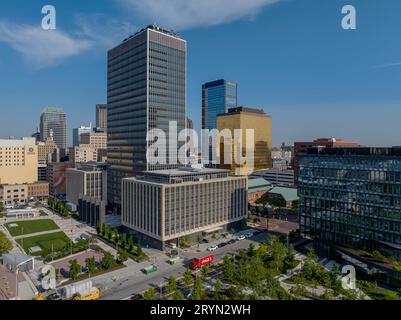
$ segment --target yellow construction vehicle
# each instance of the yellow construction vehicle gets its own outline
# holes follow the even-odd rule
[[[44,294],[40,293],[36,296],[36,299],[34,300],[40,301],[45,300],[43,295]]]
[[[95,289],[85,294],[81,294],[77,295],[72,299],[74,300],[81,300],[85,301],[94,300],[98,300],[100,297],[100,290],[96,288],[93,288]]]

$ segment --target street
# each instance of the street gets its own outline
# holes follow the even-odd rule
[[[101,290],[101,300],[122,300],[144,291],[150,287],[159,288],[161,284],[165,283],[170,275],[178,277],[184,273],[187,268],[188,263],[193,259],[213,254],[215,257],[215,262],[219,262],[228,252],[236,252],[242,249],[247,249],[251,243],[256,245],[261,241],[267,239],[267,233],[261,233],[250,239],[242,240],[218,249],[212,253],[208,252],[194,253],[183,252],[182,257],[184,258],[184,262],[178,265],[171,265],[167,263],[168,257],[163,254],[155,258],[159,269],[156,273],[148,275],[142,274],[141,269],[146,266],[149,266],[149,262],[146,262],[122,269],[110,274],[93,279],[93,284]]]

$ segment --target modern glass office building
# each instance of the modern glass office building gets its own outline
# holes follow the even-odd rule
[[[300,231],[304,236],[325,242],[352,248],[372,250],[377,250],[385,254],[401,259],[401,147],[391,148],[309,148],[306,154],[299,156]]]
[[[40,123],[40,140],[44,142],[50,136],[50,132],[53,131],[53,139],[59,149],[66,150],[67,148],[67,129],[66,116],[65,112],[61,109],[55,108],[46,108],[41,112]]]
[[[217,128],[216,119],[218,114],[226,113],[230,108],[235,108],[237,105],[237,84],[233,82],[222,79],[207,83],[202,86],[202,129],[207,129],[212,130]]]
[[[121,182],[122,178],[134,176],[148,170],[158,170],[174,168],[177,164],[169,164],[167,158],[167,165],[149,165],[146,155],[149,144],[146,140],[148,130],[155,128],[164,130],[168,139],[169,121],[176,121],[178,132],[185,128],[186,120],[186,63],[187,43],[175,33],[155,26],[148,26],[125,40],[119,45],[108,52],[108,162],[109,166],[108,175],[108,197],[109,203],[119,210],[121,194]]]

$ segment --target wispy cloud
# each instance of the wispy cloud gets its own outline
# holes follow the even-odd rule
[[[267,6],[283,0],[188,0],[118,0],[126,6],[132,9],[138,14],[151,22],[155,22],[167,27],[182,30],[202,26],[212,26],[244,18],[251,18],[260,12],[260,10]]]
[[[87,50],[93,45],[93,41],[89,39],[79,39],[75,38],[70,35],[59,30],[51,30],[45,31],[39,26],[25,25],[20,25],[4,21],[0,21],[0,41],[8,45],[23,56],[25,60],[38,69],[59,63],[65,59],[79,54]]]
[[[385,64],[377,65],[372,68],[376,69],[388,68],[397,67],[401,67],[401,62],[397,62],[393,63],[389,63]]]
[[[98,45],[106,48],[110,48],[120,42],[129,35],[137,31],[138,27],[127,21],[121,21],[121,19],[117,19],[104,14],[97,13],[95,14],[86,15],[80,14],[76,14],[75,21],[78,28],[77,35],[93,40]]]

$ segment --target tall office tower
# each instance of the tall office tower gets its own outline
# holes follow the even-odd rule
[[[96,129],[101,129],[106,130],[107,128],[107,105],[105,104],[100,104],[96,105]]]
[[[58,147],[63,150],[66,150],[67,146],[67,125],[66,116],[65,112],[61,109],[53,108],[45,108],[42,112],[40,120],[40,133],[41,141],[45,141],[50,134],[50,130],[53,130],[53,137],[54,141]]]
[[[108,162],[109,166],[108,175],[108,201],[119,210],[121,200],[121,182],[122,178],[134,176],[148,170],[158,170],[174,168],[179,165],[173,163],[150,165],[147,160],[147,149],[152,143],[146,141],[147,133],[151,129],[156,128],[164,130],[168,139],[169,121],[176,121],[178,133],[185,128],[186,116],[186,63],[187,43],[176,34],[170,31],[154,26],[148,26],[125,40],[119,45],[108,52]]]
[[[232,164],[224,163],[224,146],[220,144],[222,141],[217,141],[217,157],[221,157],[219,167],[225,169],[229,169],[233,175],[248,175],[256,171],[272,168],[272,159],[271,155],[272,147],[272,117],[268,115],[262,110],[243,107],[238,107],[229,109],[227,113],[217,115],[217,128],[220,132],[226,129],[230,130],[233,139],[232,156]],[[254,149],[253,163],[252,167],[249,163],[240,164],[236,156],[239,151],[244,157],[250,148]],[[251,146],[247,145],[246,137],[247,129],[254,130],[254,145]],[[236,129],[242,129],[242,134],[241,141],[236,141],[234,133]],[[240,142],[242,150],[237,150],[237,144]]]
[[[339,147],[335,148],[314,147],[308,149],[306,153],[299,156],[299,168],[298,191],[300,198],[299,206],[300,210],[300,230],[303,236],[314,239],[319,252],[338,252],[345,254],[352,252],[355,259],[358,254],[358,249],[373,251],[377,250],[386,255],[392,256],[401,260],[401,147],[385,148],[370,148],[366,147],[354,148]],[[366,260],[367,254],[362,254]]]
[[[207,83],[202,86],[202,129],[207,129],[211,130],[217,128],[216,119],[218,114],[226,113],[229,109],[237,107],[237,83],[229,81],[222,79]]]
[[[73,131],[73,147],[78,146],[80,143],[81,145],[81,135],[87,133],[91,133],[92,131],[92,125],[91,123],[89,127],[82,126],[79,128],[74,128]]]

